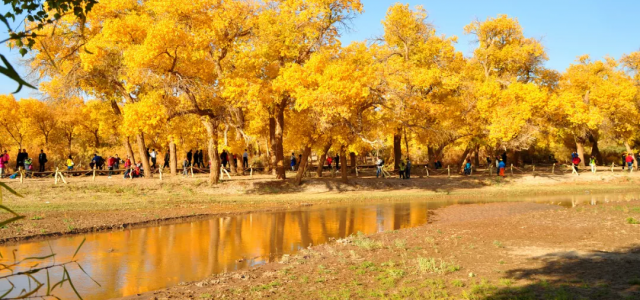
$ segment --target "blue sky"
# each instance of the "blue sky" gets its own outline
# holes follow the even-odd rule
[[[570,65],[578,55],[589,54],[594,59],[599,59],[608,55],[618,59],[622,54],[640,50],[640,1],[595,1],[591,0],[521,1],[514,0],[438,1],[400,1],[412,6],[423,5],[429,14],[429,20],[435,27],[438,33],[458,37],[459,41],[456,47],[466,56],[470,56],[474,48],[473,37],[464,35],[463,27],[475,19],[483,20],[488,17],[504,14],[517,18],[524,30],[525,36],[540,39],[545,47],[549,57],[547,67],[561,71]],[[362,0],[365,12],[354,20],[351,31],[344,33],[342,41],[346,44],[352,41],[360,41],[382,35],[381,21],[385,16],[387,8],[398,1],[386,0]],[[15,84],[0,76],[0,94],[12,93],[15,89]],[[16,63],[19,56],[15,50],[11,51],[5,46],[0,46],[0,52]],[[15,97],[37,96],[34,92],[25,89]],[[6,11],[5,6],[0,11]]]

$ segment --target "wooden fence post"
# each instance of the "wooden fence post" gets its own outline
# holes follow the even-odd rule
[[[513,169],[513,164],[511,164],[511,175],[514,176]]]
[[[95,181],[96,173],[96,169],[94,165],[93,170],[92,182],[93,181]]]
[[[552,174],[555,174],[555,169],[556,163],[554,163],[552,169]]]
[[[55,179],[54,184],[56,184],[57,186],[58,181],[58,177],[59,169],[60,168],[56,167],[55,174]]]
[[[612,163],[611,170],[612,173],[614,173],[614,169],[615,163]]]
[[[448,178],[451,178],[450,167],[450,165],[447,166],[448,172]]]

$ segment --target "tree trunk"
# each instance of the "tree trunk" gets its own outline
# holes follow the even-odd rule
[[[604,164],[604,161],[601,153],[599,150],[598,143],[598,139],[592,135],[591,136],[590,134],[589,139],[592,144],[591,156],[593,156],[595,157],[598,164]]]
[[[521,166],[520,161],[521,163],[521,153],[520,151],[512,150],[512,162],[514,166]]]
[[[233,154],[231,153],[229,153],[229,163],[230,169],[232,174],[237,174],[237,160],[234,160],[233,158]]]
[[[317,172],[318,177],[321,178],[322,176],[324,164],[326,163],[326,160],[328,152],[331,147],[331,141],[324,146],[322,154],[318,163]]]
[[[309,156],[311,152],[311,146],[305,146],[299,166],[296,176],[295,180],[295,184],[297,185],[301,185],[304,174],[307,167],[308,161]]]
[[[401,160],[402,153],[401,146],[402,137],[401,132],[401,128],[399,128],[396,132],[393,137],[394,165],[394,170],[398,170],[399,168],[399,164]]]
[[[406,128],[403,128],[404,137],[406,149],[406,153],[407,159],[409,156],[409,147],[408,136],[406,130]]]
[[[130,159],[132,163],[135,163],[135,156],[132,148],[130,142],[129,137],[127,136],[124,141],[124,145],[126,152]]]
[[[221,169],[221,165],[220,158],[218,151],[218,125],[215,121],[210,119],[207,117],[203,117],[202,121],[207,131],[208,139],[208,152],[210,164],[210,176],[209,181],[210,185],[214,185],[219,183]]]
[[[277,156],[276,158],[277,149],[276,151],[277,145],[275,134],[275,129],[276,125],[275,118],[271,117],[269,119],[269,163],[270,161],[269,170],[271,171],[272,175],[277,176],[276,170]]]
[[[150,166],[149,159],[145,144],[144,138],[144,134],[142,133],[138,133],[137,135],[136,133],[136,138],[138,146],[138,148],[144,171],[144,176],[149,179],[153,177]]]
[[[347,183],[348,181],[348,169],[346,161],[346,151],[344,146],[342,146],[340,150],[340,153],[339,158],[340,156],[340,161],[342,161],[341,175],[341,179],[343,183]]]
[[[480,147],[478,144],[475,148],[474,153],[474,163],[476,167],[478,167],[480,166],[480,162],[479,155]]]
[[[284,162],[283,136],[284,132],[284,111],[286,106],[287,98],[281,100],[283,101],[276,107],[275,122],[275,135],[276,149],[275,153],[276,157],[276,165],[275,163],[276,171],[276,178],[285,180],[286,176]]]
[[[98,130],[97,130],[93,132],[94,138],[94,146],[96,149],[100,147],[100,140],[98,132]]]
[[[576,143],[577,153],[581,161],[579,165],[579,166],[584,167],[585,165],[584,148],[585,138],[579,137],[580,138],[576,138]]]
[[[467,157],[471,151],[471,149],[467,147],[464,152],[462,156],[458,165],[459,165],[461,169],[460,170],[464,169],[464,165],[466,162]]]
[[[357,161],[357,157],[355,153],[354,152],[350,152],[349,157],[350,155],[350,161],[351,173],[354,174],[356,173]]]
[[[169,144],[170,160],[169,164],[172,177],[173,176],[177,176],[177,161],[176,144],[175,144],[172,139]]]

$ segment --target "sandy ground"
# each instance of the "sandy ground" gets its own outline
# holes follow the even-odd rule
[[[151,225],[160,223],[181,222],[223,214],[289,209],[300,206],[391,199],[440,199],[450,197],[500,197],[565,194],[589,192],[614,192],[635,191],[640,181],[640,175],[635,174],[601,172],[597,174],[584,173],[579,176],[569,174],[551,175],[540,172],[535,175],[516,175],[503,178],[479,174],[468,177],[443,175],[420,178],[416,173],[412,180],[389,179],[378,179],[371,177],[351,178],[348,183],[343,183],[337,178],[317,178],[308,180],[301,186],[296,186],[290,181],[275,180],[266,175],[246,176],[235,176],[216,186],[208,186],[206,175],[157,179],[128,179],[99,177],[94,181],[89,177],[68,177],[68,184],[54,185],[53,179],[27,179],[23,182],[2,180],[25,197],[19,198],[4,192],[3,204],[27,217],[0,229],[0,243],[11,243],[30,239]]]
[[[201,281],[185,283],[167,289],[134,296],[128,299],[411,299],[640,299],[640,225],[631,224],[640,219],[640,200],[625,200],[621,201],[566,208],[555,205],[527,203],[501,203],[452,206],[436,210],[429,223],[420,227],[365,236],[355,236],[304,250],[298,254],[253,269],[215,275]]]

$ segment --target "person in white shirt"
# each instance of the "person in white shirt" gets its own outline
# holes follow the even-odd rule
[[[151,161],[152,163],[151,168],[156,168],[157,154],[156,150],[154,148],[150,153]]]

